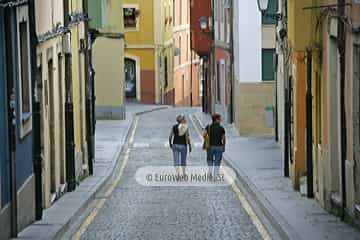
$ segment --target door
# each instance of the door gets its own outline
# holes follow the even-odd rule
[[[59,118],[60,148],[59,152],[60,166],[60,183],[64,185],[66,181],[65,176],[65,137],[64,132],[65,134],[64,123],[65,121],[64,116],[64,109],[65,101],[64,103],[63,72],[63,66],[62,68],[63,59],[61,54],[58,54],[58,84],[59,97],[58,102],[59,114]]]
[[[354,120],[353,118],[354,128],[353,135],[354,143],[354,147],[355,169],[355,185],[356,203],[360,205],[360,45],[354,45],[354,62],[353,66],[354,70],[353,75],[353,98],[354,96],[353,103],[353,112]]]
[[[136,98],[136,86],[136,63],[134,60],[127,58],[125,58],[125,87],[126,97],[129,98]]]
[[[56,193],[56,165],[55,167],[56,161],[55,148],[56,144],[55,139],[55,113],[56,115],[55,108],[54,84],[53,67],[53,61],[52,59],[48,61],[48,78],[49,88],[50,112],[49,123],[50,145],[50,178],[51,182],[50,183],[50,190],[52,194]]]
[[[331,187],[330,191],[335,192],[340,192],[340,187],[341,151],[340,147],[341,145],[340,138],[341,134],[340,132],[341,128],[340,115],[340,99],[339,68],[339,64],[338,43],[336,38],[331,37],[330,40],[329,70],[329,114],[328,118],[329,120],[328,130],[329,144],[329,157],[331,165]]]

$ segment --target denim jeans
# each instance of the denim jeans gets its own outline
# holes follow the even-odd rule
[[[173,152],[174,160],[174,165],[177,166],[186,166],[187,148],[187,146],[185,145],[173,144],[172,148]]]
[[[224,150],[224,146],[210,146],[207,151],[207,163],[209,167],[209,172],[215,174],[215,175],[218,174],[221,163]]]

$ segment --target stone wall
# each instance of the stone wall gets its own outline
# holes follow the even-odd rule
[[[234,106],[235,108],[235,126],[239,131],[241,135],[263,135],[274,134],[274,128],[268,128],[266,122],[266,113],[264,109],[266,105],[274,105],[274,82],[246,83],[242,83],[238,81],[235,81],[235,92],[234,90],[235,102]]]

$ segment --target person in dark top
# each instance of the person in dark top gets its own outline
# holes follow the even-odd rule
[[[212,124],[206,126],[204,132],[204,138],[209,137],[210,146],[208,147],[207,152],[207,165],[208,163],[210,173],[215,174],[217,174],[222,160],[222,156],[225,151],[226,138],[225,137],[225,130],[221,125],[221,115],[219,114],[213,114],[212,117]]]
[[[193,151],[192,150],[188,126],[187,127],[185,116],[181,114],[176,117],[177,124],[172,127],[170,132],[169,139],[169,145],[172,150],[173,150],[174,164],[176,168],[177,173],[179,173],[184,174],[186,163],[187,151],[187,147],[189,147],[189,152]]]

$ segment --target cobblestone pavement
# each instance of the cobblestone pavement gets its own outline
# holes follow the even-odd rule
[[[130,147],[129,159],[119,183],[82,236],[81,239],[152,239],[156,240],[161,239],[239,239],[243,240],[252,239],[263,239],[242,206],[236,194],[228,187],[146,187],[137,183],[134,176],[137,169],[146,166],[171,166],[173,163],[171,150],[166,146],[169,130],[173,123],[177,113],[189,114],[195,110],[174,108],[151,113],[140,116],[133,143]],[[201,140],[189,120],[192,139],[196,146],[188,159],[188,165],[205,165],[205,154],[200,146]]]

